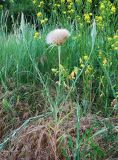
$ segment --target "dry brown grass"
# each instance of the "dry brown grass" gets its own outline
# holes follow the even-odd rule
[[[12,140],[7,151],[2,152],[0,156],[1,159],[5,160],[6,155],[6,159],[15,160],[41,160],[64,160],[65,158],[63,157],[62,150],[66,148],[67,144],[67,140],[69,135],[73,136],[73,141],[75,141],[76,134],[76,130],[75,126],[76,122],[76,118],[73,116],[73,112],[72,112],[59,123],[55,124],[52,118],[44,119],[34,123],[20,131],[15,139]],[[82,132],[86,129],[90,127],[92,119],[89,115],[88,117],[84,118],[81,119],[81,130]],[[71,150],[67,149],[67,153],[69,157],[72,157],[72,153]]]
[[[65,149],[67,153],[71,160],[74,160],[72,152],[72,150],[68,148],[68,137],[71,136],[73,141],[74,145],[77,137],[76,128],[77,121],[75,108],[75,104],[71,101],[68,102],[63,104],[61,104],[64,109],[63,110],[58,116],[58,123],[55,123],[53,117],[44,118],[39,120],[35,122],[30,123],[28,126],[22,129],[16,134],[15,138],[11,139],[11,141],[0,154],[0,160],[67,160],[64,157],[62,150]],[[15,119],[14,123],[9,122],[9,118],[10,120],[9,114],[4,112],[3,108],[2,99],[4,95],[6,99],[7,99],[11,98],[13,94],[13,91],[3,94],[2,88],[1,87],[0,112],[0,137],[2,142],[4,135],[10,133],[21,125],[23,121],[27,119],[31,116],[29,110],[29,104],[25,101],[16,101],[15,106],[19,114],[17,116],[16,112],[10,112],[10,113]],[[94,120],[98,121],[102,121],[104,119],[95,115],[88,114],[86,117],[81,117],[80,122],[80,138],[85,133],[87,129],[89,130],[92,126],[94,122]],[[98,136],[97,140],[96,138],[96,143],[100,143],[98,144],[105,150],[107,146],[102,139]],[[36,94],[38,93],[34,91],[33,95],[36,99],[36,103],[40,103],[41,96]],[[23,86],[19,89],[29,93],[30,93],[29,87],[24,88]],[[110,123],[114,123],[118,126],[116,119],[112,119]],[[81,149],[86,145],[86,141],[82,144]],[[90,146],[87,152],[91,151],[91,147]],[[94,129],[92,134],[97,131]],[[36,113],[36,115],[38,114],[40,113]]]
[[[43,96],[44,95],[41,95],[39,90],[40,88],[40,86],[23,86],[21,85],[17,90],[15,89],[16,87],[14,83],[14,82],[9,81],[11,82],[8,82],[8,86],[7,91],[1,86],[0,87],[0,124],[0,141],[4,138],[6,134],[8,134],[13,130],[19,127],[23,122],[24,121],[30,117],[33,116],[39,115],[40,113],[45,111],[45,102]],[[8,103],[6,107],[3,102],[5,100],[6,102],[4,103]]]

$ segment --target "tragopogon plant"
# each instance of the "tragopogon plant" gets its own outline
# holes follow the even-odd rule
[[[66,29],[56,29],[54,30],[49,33],[48,34],[46,38],[47,45],[48,44],[52,45],[50,44],[55,45],[58,47],[58,54],[59,68],[59,85],[61,85],[61,76],[60,71],[61,57],[61,45],[67,40],[70,35],[69,31]]]

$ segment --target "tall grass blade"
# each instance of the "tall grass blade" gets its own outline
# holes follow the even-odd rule
[[[93,50],[95,43],[95,41],[97,33],[96,29],[96,25],[95,18],[93,21],[91,33],[92,41],[92,50]]]

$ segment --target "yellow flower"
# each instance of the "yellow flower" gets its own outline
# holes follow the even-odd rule
[[[60,6],[60,4],[57,4],[58,9]]]
[[[110,42],[113,40],[111,39],[113,38],[109,37],[106,39]]]
[[[74,9],[71,9],[70,12],[71,14],[75,12]]]
[[[114,35],[113,39],[116,39],[114,40],[118,39],[118,35]]]
[[[86,61],[87,61],[89,57],[86,55],[82,58]]]
[[[87,13],[85,13],[84,16],[84,20],[88,23],[90,23],[90,15]]]
[[[40,35],[39,32],[35,32],[34,37],[36,39],[38,39]]]
[[[92,0],[87,0],[88,3],[92,3]]]
[[[40,3],[40,6],[43,6],[44,4],[44,2],[42,0]]]
[[[110,46],[113,48],[115,47],[114,43]]]
[[[70,2],[70,5],[73,6],[73,2]]]
[[[111,8],[111,13],[115,13],[116,12],[116,8],[113,4]]]
[[[36,4],[36,0],[31,1],[34,3],[32,4]]]
[[[68,5],[68,9],[71,9],[73,7],[70,5]]]
[[[112,48],[116,51],[118,51],[118,47],[116,47]]]
[[[61,3],[65,3],[65,0],[61,0]]]
[[[73,1],[71,0],[67,0],[68,3],[71,3]]]
[[[97,22],[102,22],[103,20],[102,16],[96,16],[95,18]]]
[[[64,14],[66,14],[66,11],[61,12]]]
[[[42,25],[46,24],[48,20],[46,17],[45,19],[43,19],[40,21]]]
[[[89,74],[92,73],[93,69],[89,64],[86,69],[85,74]]]
[[[85,65],[84,64],[80,64],[80,67],[83,68],[84,68]]]
[[[70,75],[69,74],[69,78],[70,80],[75,79],[76,75],[77,76],[79,69],[78,67],[74,67],[74,68]]]
[[[70,80],[75,79],[75,75],[76,76],[74,71],[73,70],[69,76],[69,78]]]
[[[103,17],[101,16],[96,16],[95,19],[98,27],[103,28]]]
[[[45,24],[45,20],[44,19],[40,21],[42,23],[40,24]]]
[[[37,15],[37,17],[42,17],[42,13],[40,12],[38,12]]]
[[[104,3],[101,3],[100,6],[100,10],[104,10],[105,8],[105,7]]]

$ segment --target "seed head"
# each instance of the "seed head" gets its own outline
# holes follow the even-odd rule
[[[66,29],[56,29],[54,30],[49,33],[48,34],[46,38],[47,45],[48,44],[62,45],[66,40],[67,40],[70,35],[69,31]]]

